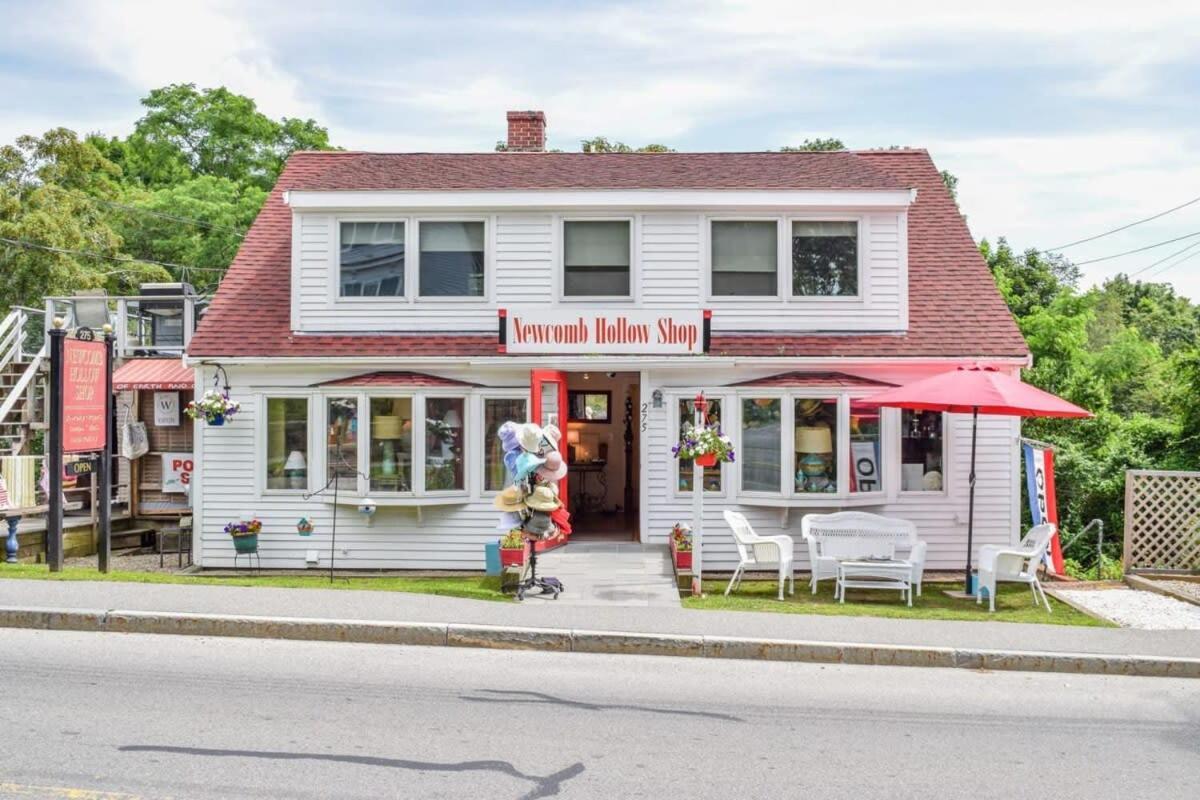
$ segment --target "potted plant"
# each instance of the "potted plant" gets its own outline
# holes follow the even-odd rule
[[[501,563],[503,567],[523,565],[525,560],[525,540],[520,530],[511,530],[500,539],[500,553]]]
[[[191,401],[186,408],[185,412],[193,420],[203,418],[207,424],[215,426],[223,425],[226,419],[237,413],[240,409],[240,403],[229,398],[228,394],[214,390],[207,390],[200,399]]]
[[[732,440],[722,432],[719,425],[705,425],[698,428],[689,423],[684,426],[681,440],[671,449],[675,457],[686,460],[693,460],[702,467],[711,467],[722,461],[734,462],[734,454]]]
[[[671,549],[674,563],[677,571],[692,570],[692,535],[690,527],[682,523],[676,523],[673,528],[671,536]]]
[[[262,528],[262,522],[255,517],[247,521],[243,520],[228,523],[223,530],[231,536],[237,553],[246,554],[257,552],[258,542],[258,534]]]

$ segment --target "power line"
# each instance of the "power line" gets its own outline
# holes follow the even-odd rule
[[[1200,255],[1200,250],[1191,253],[1171,264],[1169,264],[1147,277],[1155,277],[1179,266],[1197,256]]]
[[[1096,235],[1055,247],[1040,251],[1043,254],[1064,249],[1105,237],[1110,235],[1162,217],[1181,209],[1200,202],[1200,196],[1167,210],[1154,215],[1122,226]]]
[[[240,238],[244,237],[245,231],[195,218],[169,214],[100,198],[79,191],[77,195],[87,200],[127,211],[197,226],[213,230],[222,230],[233,234]],[[67,189],[50,184],[42,184],[46,188],[50,188],[60,192],[76,194]]]
[[[1200,246],[1200,240],[1190,244],[1181,249],[1170,254],[1140,269],[1129,274],[1129,278],[1143,273],[1187,251]]]
[[[74,255],[120,263],[140,263],[157,265],[162,267],[187,271],[202,271],[225,272],[227,268],[211,267],[200,267],[125,256],[116,256],[90,251],[49,246],[30,241],[0,237],[0,242],[14,246],[68,255]]]
[[[1102,257],[1081,261],[1074,262],[1075,267],[1109,260],[1141,252],[1200,235],[1200,231],[1196,231],[1188,234],[1153,244],[1138,248]]]

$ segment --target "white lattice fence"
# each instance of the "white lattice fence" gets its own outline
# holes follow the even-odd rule
[[[1124,551],[1125,570],[1200,570],[1200,472],[1129,470],[1126,474]]]

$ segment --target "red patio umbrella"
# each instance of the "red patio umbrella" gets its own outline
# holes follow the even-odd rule
[[[967,554],[964,589],[969,593],[971,588],[974,502],[976,477],[975,470],[978,414],[1033,417],[1087,418],[1093,416],[1091,412],[988,366],[964,366],[873,395],[864,401],[881,406],[917,410],[972,414],[972,429]]]

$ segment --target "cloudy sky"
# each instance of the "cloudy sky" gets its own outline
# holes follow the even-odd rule
[[[222,85],[253,97],[271,116],[311,116],[329,128],[334,143],[353,150],[487,150],[503,135],[505,109],[536,108],[547,112],[551,146],[576,150],[579,139],[599,134],[632,143],[663,142],[682,150],[763,150],[818,136],[837,136],[852,147],[921,146],[960,178],[960,200],[976,238],[1007,236],[1016,247],[1048,248],[1105,232],[1200,197],[1200,4],[1194,0],[948,2],[638,2],[564,3],[234,2],[0,2],[0,141],[62,124],[82,132],[126,133],[140,113],[137,100],[150,88],[173,82]],[[1186,295],[1200,299],[1200,235],[1083,267],[1088,283],[1120,271],[1172,282]],[[1199,202],[1153,221],[1064,251],[1078,261],[1097,259],[1200,232]]]

